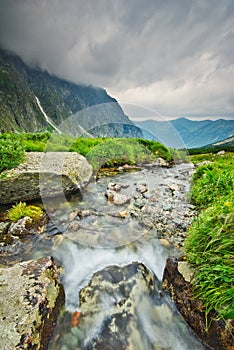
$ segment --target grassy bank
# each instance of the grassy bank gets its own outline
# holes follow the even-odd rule
[[[145,162],[150,162],[160,157],[169,162],[175,160],[186,159],[186,153],[170,149],[156,141],[150,141],[142,139],[116,138],[73,138],[67,135],[50,134],[49,132],[42,133],[26,133],[18,134],[8,133],[0,134],[0,147],[5,144],[5,150],[8,145],[15,144],[18,148],[13,152],[15,161],[11,161],[6,164],[6,161],[0,161],[1,171],[17,165],[23,158],[17,154],[19,148],[23,156],[23,151],[30,152],[61,151],[75,151],[86,157],[88,161],[92,164],[94,168],[99,168],[103,166],[111,167],[124,164],[128,164],[132,165],[141,164]],[[0,148],[0,155],[6,151]]]
[[[189,263],[195,268],[194,291],[195,295],[202,300],[207,315],[212,310],[216,310],[217,318],[230,319],[234,319],[234,260],[233,256],[234,246],[234,158],[233,153],[226,153],[223,155],[216,155],[212,154],[208,155],[209,162],[198,167],[193,178],[193,184],[191,190],[191,202],[196,205],[199,215],[190,228],[188,233],[188,237],[185,242],[185,249]],[[197,155],[192,157],[192,161],[197,162],[205,160],[204,155]]]

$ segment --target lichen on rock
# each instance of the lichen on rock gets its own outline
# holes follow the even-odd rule
[[[46,349],[59,313],[64,304],[64,290],[60,283],[56,266],[53,258],[48,257],[19,263],[10,268],[0,268],[0,330],[0,342],[3,346],[3,350],[18,349]]]

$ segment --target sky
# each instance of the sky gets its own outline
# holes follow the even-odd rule
[[[116,98],[130,118],[137,120],[148,119],[154,116],[173,118],[184,116],[196,119],[234,118],[234,99],[233,92],[234,70],[234,0],[0,0],[0,46],[20,55],[26,63],[73,82],[96,85],[105,88],[110,95]]]

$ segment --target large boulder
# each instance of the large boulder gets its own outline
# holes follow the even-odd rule
[[[233,350],[234,324],[227,324],[222,320],[215,320],[215,314],[211,311],[207,317],[207,321],[202,303],[197,299],[194,298],[191,281],[193,277],[193,272],[186,261],[179,261],[175,258],[168,258],[164,272],[163,281],[163,287],[169,294],[183,317],[200,339],[201,339],[208,345],[210,349],[219,350]],[[209,327],[207,331],[207,323]]]
[[[7,171],[5,176],[0,179],[0,204],[6,204],[21,201],[28,201],[38,199],[42,197],[53,197],[59,195],[72,193],[79,190],[90,180],[92,173],[92,168],[91,166],[84,157],[75,152],[49,152],[45,153],[41,152],[32,152],[26,154],[26,161],[13,169]]]
[[[186,326],[167,296],[160,289],[160,283],[152,272],[142,263],[135,262],[128,265],[122,266],[109,266],[94,274],[88,286],[87,286],[80,291],[80,309],[73,314],[70,321],[71,330],[61,335],[61,330],[57,332],[52,349],[58,349],[111,350],[141,350],[145,349],[158,350],[173,349],[196,350],[204,350],[204,347],[195,339]],[[64,319],[62,324],[64,328]]]
[[[0,268],[0,339],[1,349],[5,350],[22,349],[46,349],[49,341],[59,313],[65,302],[64,290],[59,280],[56,266],[53,259],[48,257],[36,260],[19,263],[9,268]]]

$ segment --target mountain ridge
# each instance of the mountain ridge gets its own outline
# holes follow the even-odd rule
[[[169,147],[180,148],[191,148],[200,147],[220,141],[234,135],[234,120],[224,120],[226,119],[210,120],[195,121],[182,117],[169,121],[157,121],[150,119],[143,121],[139,122],[135,121],[135,124],[141,128],[143,132],[144,137],[147,137],[147,133],[151,133],[152,138],[158,139],[162,142]]]
[[[1,123],[0,128],[6,131],[15,131],[36,132],[41,131],[62,125],[75,136],[79,136],[82,128],[87,131],[86,124],[93,126],[92,118],[98,119],[98,128],[91,132],[96,136],[129,137],[141,137],[142,134],[140,130],[125,114],[115,98],[108,95],[105,89],[99,87],[76,84],[59,78],[41,70],[29,67],[22,61],[20,57],[4,50],[0,48],[0,119]],[[76,114],[76,119],[73,118],[77,125],[77,130],[71,124],[71,122],[65,122]],[[78,128],[80,114],[82,115],[81,128]],[[49,124],[42,111],[43,110],[48,117],[51,122]]]

